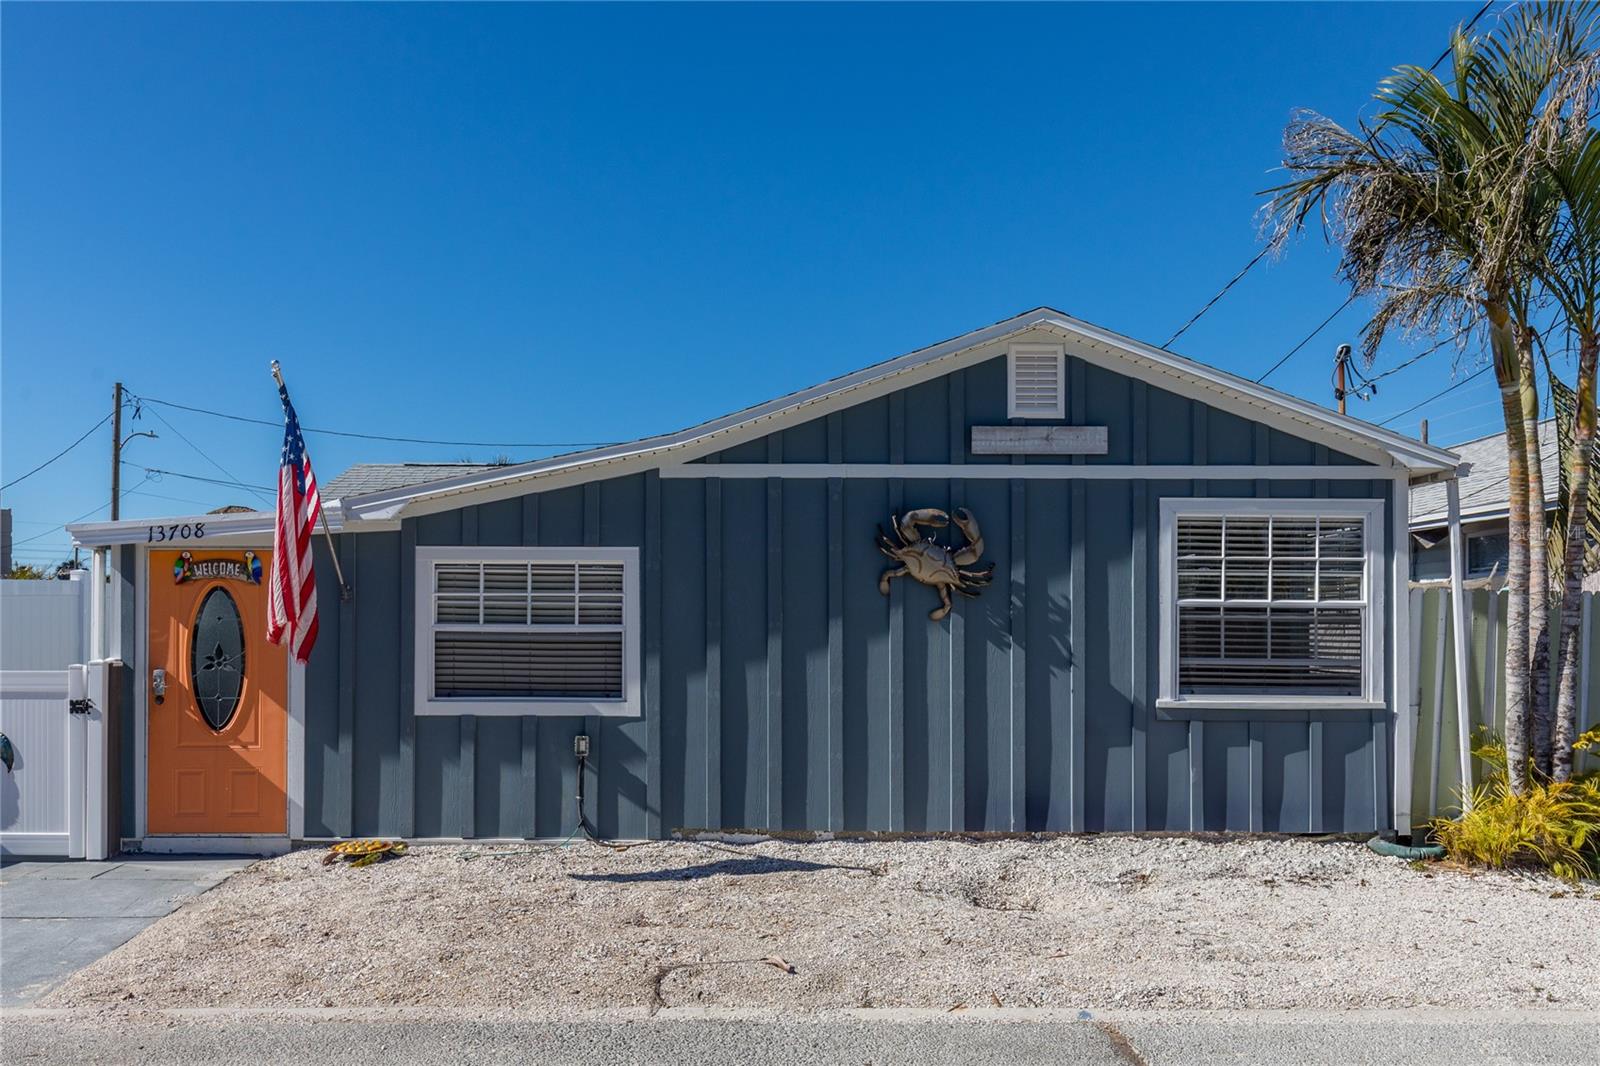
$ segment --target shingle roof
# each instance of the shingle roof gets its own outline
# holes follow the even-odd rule
[[[416,501],[489,491],[504,492],[535,479],[574,475],[586,470],[666,464],[674,454],[681,460],[773,430],[784,425],[921,380],[983,354],[986,358],[1000,342],[1035,330],[1062,338],[1070,354],[1229,411],[1321,443],[1367,455],[1419,477],[1455,471],[1456,458],[1452,453],[1171,353],[1042,306],[994,324],[683,430],[478,473],[464,472],[429,485],[373,491],[364,497],[345,496],[355,519],[392,519]]]
[[[1505,436],[1503,432],[1474,440],[1447,446],[1471,469],[1460,478],[1461,510],[1464,517],[1492,517],[1509,511],[1509,484]],[[1415,529],[1445,524],[1447,515],[1445,484],[1434,482],[1413,487],[1410,492],[1410,526]],[[1559,481],[1558,454],[1554,419],[1540,423],[1540,439],[1543,479],[1547,506],[1557,502]]]
[[[494,469],[497,464],[458,463],[363,463],[354,465],[320,488],[320,496],[327,501],[367,493],[407,487],[461,475]]]
[[[1037,333],[1059,339],[1067,352],[1084,361],[1371,461],[1382,477],[1403,471],[1412,478],[1455,474],[1457,455],[1177,355],[1042,306],[974,331],[680,431],[512,465],[465,464],[361,464],[322,485],[329,523],[335,530],[366,521],[393,521],[418,502],[479,494],[501,498],[518,494],[535,481],[584,480],[686,462],[709,453],[935,377],[996,354],[1004,341]],[[148,532],[141,519],[118,522],[68,524],[76,544],[97,545],[137,542]],[[257,532],[259,527],[243,520],[228,525],[235,532]]]

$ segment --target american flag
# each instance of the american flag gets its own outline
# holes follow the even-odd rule
[[[286,634],[293,657],[302,664],[308,660],[318,632],[315,580],[311,545],[314,528],[321,514],[320,497],[299,423],[275,361],[273,367],[285,415],[285,435],[279,470],[273,550],[269,587],[267,633],[270,642],[281,645]]]

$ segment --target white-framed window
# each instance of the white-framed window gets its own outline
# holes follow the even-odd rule
[[[640,713],[638,549],[634,548],[420,547],[416,550],[415,661],[416,713],[424,715],[636,715]]]
[[[1064,419],[1066,415],[1065,354],[1063,345],[1037,342],[1014,342],[1008,348],[1008,418]]]
[[[1273,707],[1383,706],[1383,501],[1374,500],[1287,500],[1249,499],[1164,499],[1160,511],[1161,591],[1160,706]]]
[[[1509,549],[1509,532],[1503,531],[1468,535],[1466,543],[1467,553],[1467,576],[1472,577],[1486,576],[1498,570],[1502,573],[1508,569]]]

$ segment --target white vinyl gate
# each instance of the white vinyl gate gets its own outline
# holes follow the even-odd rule
[[[0,766],[0,852],[6,857],[50,857],[104,859],[116,850],[112,813],[115,715],[113,677],[120,663],[98,661],[61,670],[0,670],[0,729],[11,743],[14,761],[9,771]]]

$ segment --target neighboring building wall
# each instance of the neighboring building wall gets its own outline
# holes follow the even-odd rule
[[[8,508],[0,508],[0,575],[5,575],[10,573],[13,567],[12,553],[13,545],[13,525],[12,510]]]
[[[1469,578],[1488,577],[1492,572],[1505,577],[1508,559],[1507,520],[1501,519],[1463,523],[1462,532],[1466,552],[1463,574]],[[1445,580],[1450,577],[1449,541],[1446,529],[1430,529],[1427,534],[1442,538],[1430,547],[1425,548],[1411,539],[1412,577],[1415,581]]]
[[[1162,496],[1391,497],[1389,479],[1298,482],[876,479],[664,480],[653,471],[406,520],[400,532],[336,537],[354,599],[341,604],[333,580],[319,581],[321,636],[307,673],[307,837],[384,834],[424,837],[559,837],[574,827],[575,733],[593,737],[588,811],[604,835],[655,838],[680,827],[907,830],[1141,830],[1365,831],[1389,824],[1388,711],[1212,713],[1208,720],[1170,720],[1157,710],[1158,510]],[[643,564],[644,717],[637,719],[413,716],[414,549],[419,545],[639,545]],[[789,429],[717,456],[727,462],[1006,463],[967,453],[968,428],[1007,422],[1003,357]],[[1070,359],[1071,423],[1110,426],[1111,454],[1066,462],[1352,464],[1351,458]],[[969,506],[981,522],[996,583],[940,624],[925,617],[938,600],[930,589],[900,580],[886,599],[875,586],[886,564],[873,539],[898,509]],[[323,538],[317,538],[319,573],[332,576]]]

